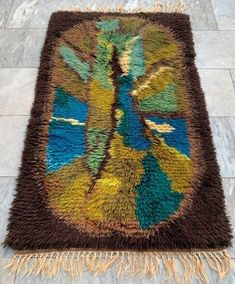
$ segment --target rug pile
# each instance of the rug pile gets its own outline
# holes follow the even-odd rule
[[[194,276],[208,283],[205,266],[209,265],[222,278],[230,271],[231,260],[224,249],[230,245],[231,233],[224,206],[224,197],[210,131],[204,99],[194,61],[195,54],[189,17],[182,13],[179,5],[172,8],[160,7],[149,11],[128,13],[121,10],[114,12],[97,12],[63,11],[52,14],[42,54],[36,89],[36,96],[29,123],[15,199],[13,203],[5,245],[17,251],[8,268],[11,272],[25,275],[38,274],[49,277],[55,276],[61,268],[72,276],[80,275],[87,269],[97,275],[104,273],[112,266],[116,266],[118,275],[127,274],[131,275],[154,276],[162,265],[168,278],[186,283]],[[184,270],[181,276],[175,261],[176,257]]]

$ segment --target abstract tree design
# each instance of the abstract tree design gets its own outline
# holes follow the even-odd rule
[[[121,223],[123,228],[140,231],[149,229],[158,224],[166,221],[178,211],[185,194],[188,190],[192,174],[192,170],[185,104],[185,90],[181,60],[182,49],[169,30],[159,25],[153,24],[138,17],[118,17],[114,19],[107,16],[96,21],[82,23],[64,32],[57,41],[53,62],[52,81],[54,103],[49,127],[47,153],[47,181],[48,204],[59,217],[83,228],[90,227],[94,230],[119,230]]]

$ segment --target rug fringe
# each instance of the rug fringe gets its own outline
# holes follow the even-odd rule
[[[123,275],[128,275],[132,277],[139,275],[142,277],[152,278],[164,269],[166,277],[170,281],[174,281],[178,283],[186,284],[190,282],[192,278],[196,278],[207,284],[209,281],[206,270],[207,265],[217,272],[219,279],[223,279],[228,274],[231,269],[232,263],[231,258],[225,250],[208,252],[132,252],[113,251],[71,251],[52,252],[37,252],[33,253],[27,252],[16,252],[11,262],[5,267],[11,274],[19,274],[23,276],[38,275],[45,277],[52,278],[56,276],[61,269],[72,277],[82,276],[84,271],[88,271],[97,276],[102,275],[110,269],[115,266],[118,278]]]
[[[124,5],[120,5],[115,7],[88,7],[84,8],[78,7],[73,7],[69,9],[65,9],[65,10],[61,9],[58,11],[68,11],[89,12],[101,12],[108,13],[113,12],[113,13],[117,12],[124,13],[136,13],[140,12],[149,13],[163,12],[172,13],[174,12],[179,13],[184,13],[185,11],[185,5],[183,0],[180,0],[173,4],[168,1],[163,1],[165,2],[158,1],[153,5],[149,7],[137,6],[139,7],[133,8],[129,8]]]

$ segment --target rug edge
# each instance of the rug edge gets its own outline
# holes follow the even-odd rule
[[[206,115],[208,120],[208,117],[205,106],[205,102],[202,90],[201,91],[202,94],[201,99],[202,99],[204,104],[203,109],[203,113],[205,117]],[[193,69],[195,69],[194,72],[194,76],[197,75],[198,77],[198,73],[197,70],[195,66],[194,60],[192,60],[191,64],[193,65],[189,66]],[[213,144],[210,143],[212,143],[211,136],[211,131],[208,131],[207,133],[210,138],[208,142],[210,145],[211,146],[213,147]],[[40,69],[42,73],[44,72],[42,71],[45,71],[43,67],[40,64]],[[215,162],[216,160],[215,155],[215,151],[214,153],[214,157],[211,157],[212,161],[214,158]],[[42,50],[41,57],[44,53],[44,47]],[[43,74],[41,75],[41,77],[39,73],[38,76],[38,78],[41,78]],[[49,24],[48,31],[50,30],[50,26]],[[198,81],[198,80],[198,78],[195,78],[196,81]],[[215,163],[216,167],[217,166],[217,162],[216,162]],[[199,84],[198,84],[200,88],[200,84],[199,82],[198,82]],[[232,243],[228,244],[226,245],[228,246]],[[206,125],[205,123],[204,121],[204,125]],[[220,177],[219,175],[219,179],[221,179]],[[7,244],[6,240],[5,243],[6,244]],[[28,137],[28,132],[27,135]],[[40,71],[38,72],[40,73]],[[46,43],[45,44],[46,46]],[[41,60],[40,61],[41,63]],[[209,120],[208,121],[209,123]]]
[[[10,263],[4,267],[12,274],[24,276],[39,275],[43,277],[52,278],[56,277],[61,270],[71,277],[81,277],[86,270],[95,276],[99,276],[104,274],[114,267],[116,271],[116,275],[118,279],[123,276],[135,277],[139,275],[142,277],[151,278],[159,275],[163,270],[168,281],[176,281],[176,283],[181,283],[188,284],[194,278],[199,279],[204,283],[209,284],[209,280],[206,268],[207,267],[215,271],[220,280],[224,279],[229,273],[232,267],[232,261],[226,250],[218,250],[211,252],[200,251],[180,252],[138,252],[116,251],[76,251],[71,250],[59,252],[54,251],[30,253],[26,252],[20,252],[16,253]],[[178,282],[181,278],[182,282]]]

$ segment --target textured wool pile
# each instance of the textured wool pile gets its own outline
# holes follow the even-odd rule
[[[104,273],[112,266],[116,266],[118,274],[153,276],[158,273],[159,267],[163,265],[167,277],[186,283],[194,276],[208,283],[206,272],[207,265],[216,270],[221,278],[229,272],[231,260],[224,249],[230,244],[231,236],[228,220],[225,214],[224,199],[218,168],[215,157],[204,99],[194,61],[195,53],[193,45],[189,17],[181,13],[159,13],[90,12],[55,12],[51,18],[42,54],[36,89],[36,95],[27,132],[16,196],[12,206],[8,234],[4,243],[16,251],[13,260],[8,266],[10,271],[25,274],[40,274],[50,277],[55,276],[60,269],[66,271],[73,276],[80,275],[87,269],[97,275]],[[183,270],[176,267],[175,257],[177,257]]]

